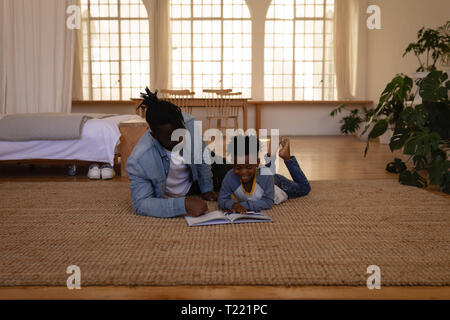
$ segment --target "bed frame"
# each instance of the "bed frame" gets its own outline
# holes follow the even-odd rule
[[[19,165],[23,164],[34,165],[68,165],[87,166],[94,162],[99,163],[95,161],[90,161],[74,159],[19,159],[17,160],[0,160],[0,165]],[[120,155],[116,154],[114,157],[114,166],[120,165],[121,161],[119,159]],[[117,174],[121,171],[118,170]]]

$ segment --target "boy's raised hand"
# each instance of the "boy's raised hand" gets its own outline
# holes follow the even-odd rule
[[[204,200],[197,198],[186,197],[185,200],[185,204],[186,214],[190,216],[196,217],[201,215],[207,212],[208,208],[206,203]]]

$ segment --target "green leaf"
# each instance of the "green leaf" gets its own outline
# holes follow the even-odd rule
[[[404,79],[404,84],[405,82],[404,88],[404,92],[407,92],[411,90],[413,86],[413,79],[407,76],[405,76]]]
[[[400,119],[404,120],[407,124],[409,127],[413,127],[417,126],[421,127],[425,125],[428,119],[428,112],[426,107],[422,104],[420,104],[413,108],[414,107],[408,107],[403,110],[400,114]]]
[[[381,119],[375,124],[373,128],[369,134],[369,139],[375,138],[380,136],[387,131],[388,123],[385,119]]]
[[[414,155],[412,158],[415,170],[421,170],[426,168],[428,163],[427,159],[425,156],[421,155]]]
[[[432,185],[441,185],[444,181],[444,176],[450,167],[450,162],[440,155],[437,155],[432,161],[427,171],[428,171],[430,183]]]
[[[426,107],[422,104],[418,105],[414,108],[414,117],[413,119],[415,123],[415,125],[420,126],[424,126],[426,123],[428,119],[428,112]]]
[[[450,194],[450,171],[449,171],[445,174],[444,175],[444,179],[443,183],[440,186],[440,190],[445,193],[448,194]]]
[[[408,95],[407,94],[410,90],[412,86],[412,79],[406,76],[398,76],[393,79],[394,86],[392,92],[392,93],[394,100],[399,101],[404,101]]]
[[[337,108],[331,111],[330,116],[332,116],[332,117],[336,115],[337,114],[342,112],[342,109],[346,107],[346,104],[340,104]]]
[[[442,86],[446,78],[446,74],[441,71],[432,71],[422,81],[419,86],[419,93],[423,100],[424,101],[439,101],[444,100],[448,98],[447,88]]]
[[[411,83],[411,87],[412,87],[412,79],[406,76],[400,75],[398,75],[392,79],[390,83],[387,84],[385,88],[380,97],[378,106],[382,106],[385,103],[392,97],[396,100],[400,100],[400,101],[404,100],[404,97],[402,97],[402,93],[404,93],[403,89],[409,87],[409,83]],[[406,81],[406,86],[405,83],[405,79],[410,79],[411,81],[407,80]]]
[[[404,145],[403,153],[406,154],[420,156],[424,156],[432,151],[437,149],[439,144],[440,138],[439,134],[435,132],[430,133],[428,128],[423,128],[423,131],[415,132],[412,136],[407,139]]]
[[[427,184],[426,180],[417,173],[417,171],[413,171],[405,170],[399,174],[399,182],[404,185],[414,186],[416,187],[423,188],[427,186]]]
[[[442,86],[443,87],[441,87],[437,90],[437,94],[438,100],[444,100],[448,98],[448,90],[447,88]]]
[[[408,138],[404,145],[403,152],[405,154],[409,155],[413,155],[415,152],[416,146],[413,140],[411,139],[414,137],[409,137],[411,138]]]
[[[425,107],[426,106],[429,117],[427,125],[431,130],[436,132],[440,135],[442,139],[450,139],[450,105],[448,101],[444,102],[424,102]]]
[[[362,118],[357,115],[359,111],[358,109],[355,109],[351,111],[349,115],[342,118],[340,122],[342,124],[340,128],[340,131],[344,134],[352,134],[356,132],[359,128],[360,127],[360,123],[363,121]]]
[[[410,135],[408,130],[403,130],[403,131],[399,133],[395,133],[394,131],[394,134],[391,139],[389,145],[390,149],[393,153],[393,151],[399,149],[404,146],[405,142],[406,142]]]
[[[406,121],[410,118],[414,111],[415,110],[411,107],[407,107],[401,112],[400,117],[400,118]]]

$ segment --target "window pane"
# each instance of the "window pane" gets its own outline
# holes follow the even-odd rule
[[[83,55],[83,99],[107,100],[129,99],[134,92],[145,85],[149,85],[150,66],[149,61],[150,52],[149,33],[149,24],[147,12],[141,0],[123,0],[119,2],[115,0],[81,0],[83,14],[82,23],[83,42],[84,46]],[[89,29],[86,23],[90,21]],[[93,89],[89,90],[91,84]]]
[[[251,24],[250,15],[245,0],[204,0],[186,1],[184,5],[186,10],[192,12],[195,20],[190,17],[172,13],[170,18],[171,26],[171,34],[172,48],[172,89],[190,89],[201,95],[202,88],[230,88],[234,91],[251,92]],[[172,0],[170,3],[172,12],[179,2]]]
[[[293,99],[318,100],[335,98],[335,83],[334,69],[332,61],[333,53],[333,47],[332,30],[334,5],[333,1],[315,0],[273,0],[268,10],[265,27],[264,84],[265,99],[286,100]]]

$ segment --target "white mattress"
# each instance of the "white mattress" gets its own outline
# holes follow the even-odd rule
[[[136,115],[120,115],[102,119],[91,119],[86,122],[83,127],[81,139],[69,140],[43,140],[16,142],[4,141],[0,141],[0,160],[44,159],[79,160],[108,163],[114,166],[114,161],[115,149],[119,142],[120,134],[118,126],[119,122],[135,119],[142,119]]]

